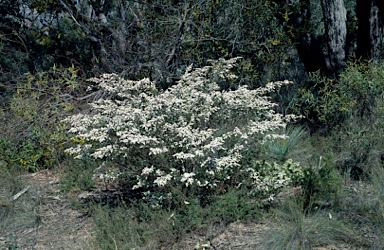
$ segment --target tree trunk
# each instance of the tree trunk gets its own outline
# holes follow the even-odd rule
[[[381,59],[382,52],[383,26],[384,5],[381,0],[356,0],[356,13],[358,20],[357,45],[357,49],[356,54],[358,58],[365,59],[370,59],[377,62]]]
[[[313,34],[310,25],[311,13],[309,0],[303,0],[300,5],[300,11],[294,14],[293,19],[295,25],[298,29],[298,36],[299,40],[296,47],[299,55],[303,62],[307,72],[314,72],[318,70],[325,71],[327,66],[323,52],[317,38]]]
[[[358,59],[366,59],[370,58],[370,39],[368,39],[370,36],[370,25],[369,21],[370,17],[370,1],[364,0],[356,0],[356,15],[358,20],[357,41],[357,46],[356,55]]]
[[[322,0],[321,2],[323,11],[325,28],[327,40],[328,53],[329,61],[329,71],[332,76],[336,77],[346,66],[346,52],[345,54],[346,44],[347,29],[346,22],[346,11],[343,0]]]
[[[370,28],[370,57],[372,61],[377,62],[381,60],[382,50],[383,28],[382,18],[383,14],[383,7],[382,0],[372,0],[371,3],[370,16],[369,20]]]

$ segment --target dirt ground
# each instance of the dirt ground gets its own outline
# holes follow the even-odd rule
[[[19,206],[23,213],[15,214],[7,226],[6,230],[0,230],[0,249],[6,249],[6,240],[10,245],[10,235],[14,236],[18,249],[34,249],[38,250],[59,249],[84,249],[87,243],[92,237],[92,222],[90,217],[83,214],[80,210],[76,210],[71,207],[71,203],[69,199],[61,194],[58,187],[59,181],[59,173],[54,171],[43,171],[32,174],[21,176],[21,178],[28,190],[24,193],[14,202],[15,206]],[[27,202],[34,205],[26,205]]]
[[[14,227],[10,226],[7,231],[2,230],[0,236],[0,249],[6,249],[6,242],[11,243],[8,236],[13,235],[17,244],[18,249],[34,249],[38,250],[59,249],[89,249],[89,243],[94,235],[92,231],[92,219],[80,210],[76,210],[72,208],[70,200],[61,194],[58,187],[60,173],[52,170],[47,170],[21,177],[30,188],[19,197],[21,203],[31,201],[37,203],[34,209],[33,214],[29,216],[25,223],[16,219],[14,223],[18,225]],[[176,249],[254,249],[259,242],[258,236],[261,230],[267,230],[268,226],[262,224],[258,225],[245,224],[238,222],[234,222],[225,229],[218,230],[217,235],[213,240],[209,241],[198,235],[188,236],[171,248]],[[36,221],[31,224],[31,220]]]
[[[11,247],[17,243],[17,249],[33,249],[39,250],[58,249],[91,249],[90,244],[94,236],[91,217],[85,214],[80,210],[74,209],[69,198],[65,196],[60,192],[58,188],[60,173],[52,170],[48,170],[20,177],[28,188],[23,194],[14,202],[15,206],[27,207],[22,214],[14,214],[14,218],[7,223],[1,223],[7,227],[0,229],[0,249],[16,249]],[[256,249],[260,243],[262,232],[270,229],[270,225],[250,223],[235,222],[228,225],[226,228],[216,229],[215,236],[209,240],[196,234],[187,236],[170,248],[173,249],[186,249],[247,250]],[[319,250],[328,250],[355,249],[351,246],[334,246],[332,245],[316,249]],[[35,204],[32,206],[26,206],[27,203]],[[11,242],[11,234],[15,239]],[[0,203],[0,209],[5,209],[3,208]]]

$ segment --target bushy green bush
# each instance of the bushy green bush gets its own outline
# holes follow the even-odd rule
[[[332,133],[333,147],[334,151],[339,152],[337,163],[337,167],[343,172],[353,179],[363,179],[368,176],[371,168],[380,167],[384,166],[384,144],[382,139],[384,136],[384,125],[382,117],[384,117],[384,99],[382,95],[376,95],[374,105],[372,109],[370,117],[356,118],[350,119],[343,123],[344,126],[336,130]]]
[[[310,88],[301,89],[295,105],[296,109],[310,121],[310,126],[317,128],[327,128],[326,138],[328,151],[332,151],[336,161],[336,165],[342,173],[354,179],[358,179],[365,178],[367,173],[372,166],[382,165],[382,159],[384,154],[383,147],[383,130],[384,98],[382,84],[384,77],[384,64],[357,63],[350,63],[349,67],[341,74],[337,80],[333,80],[322,77],[318,75],[313,75],[313,80],[315,85]]]
[[[342,124],[342,122],[348,119],[364,118],[367,119],[374,119],[375,115],[375,110],[377,98],[382,98],[382,81],[384,77],[383,65],[358,63],[350,63],[347,69],[336,80],[321,76],[320,71],[311,75],[313,85],[308,86],[299,90],[298,96],[293,107],[310,122],[312,125],[334,127]]]
[[[337,203],[339,203],[342,192],[343,182],[341,175],[338,172],[331,158],[326,158],[320,157],[316,165],[312,165],[304,170],[302,185],[303,191],[303,210],[310,212],[313,208],[312,206],[319,201],[322,203],[329,203],[334,206],[341,205]]]
[[[62,69],[52,68],[50,71],[34,74],[26,74],[18,79],[17,83],[13,86],[9,86],[7,90],[9,97],[1,113],[2,119],[0,123],[1,128],[0,150],[1,148],[0,159],[10,164],[19,165],[28,170],[35,171],[39,169],[52,167],[60,161],[64,155],[64,144],[68,140],[66,130],[66,124],[62,121],[66,115],[75,109],[75,98],[81,82],[77,75],[75,68]]]
[[[202,207],[200,201],[196,198],[187,197],[179,191],[175,195],[180,195],[177,206],[170,209],[155,209],[149,204],[141,202],[135,202],[129,205],[121,201],[117,207],[97,206],[92,208],[92,214],[95,222],[94,227],[96,235],[94,245],[92,249],[128,249],[138,248],[142,249],[182,249],[186,248],[175,248],[171,246],[190,233],[197,232],[206,239],[209,239],[217,234],[216,228],[220,229],[232,222],[243,219],[261,219],[264,215],[262,209],[255,204],[251,203],[243,191],[233,189],[223,195],[219,195],[212,197],[212,203]]]
[[[273,111],[276,104],[270,101],[266,94],[289,82],[288,81],[269,83],[265,87],[252,90],[240,85],[234,90],[223,91],[220,86],[227,81],[236,83],[236,76],[230,72],[238,58],[214,61],[213,65],[195,69],[189,68],[177,84],[165,91],[158,91],[149,79],[137,81],[124,80],[113,74],[90,79],[105,91],[107,97],[91,104],[93,112],[89,114],[80,113],[65,120],[71,124],[70,132],[76,135],[78,143],[65,151],[79,158],[87,156],[115,163],[121,173],[120,178],[127,177],[126,181],[134,189],[140,189],[145,199],[156,202],[171,197],[170,188],[175,186],[198,193],[205,192],[219,192],[227,186],[239,185],[238,181],[231,177],[247,167],[241,164],[242,157],[251,149],[257,159],[264,142],[276,138],[285,138],[287,135],[276,133],[280,129],[285,128],[287,120],[295,119],[291,115],[284,116]],[[252,178],[255,173],[249,173],[248,178]],[[264,185],[261,181],[253,185]]]

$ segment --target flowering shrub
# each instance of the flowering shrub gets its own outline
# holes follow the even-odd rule
[[[145,192],[154,191],[166,194],[172,186],[180,186],[186,188],[194,187],[212,190],[224,183],[231,183],[231,177],[243,168],[240,163],[244,153],[250,148],[256,152],[267,139],[274,138],[284,138],[285,135],[273,133],[286,126],[287,120],[294,119],[293,115],[284,117],[273,110],[277,104],[271,102],[266,94],[290,82],[284,81],[269,83],[264,87],[252,90],[240,85],[234,91],[223,90],[219,87],[226,82],[235,82],[237,77],[230,72],[238,58],[228,60],[221,59],[212,63],[212,66],[194,69],[190,65],[177,84],[164,91],[159,91],[149,79],[136,81],[124,80],[114,74],[105,74],[98,78],[89,79],[104,90],[107,97],[91,104],[93,111],[89,114],[77,114],[66,119],[71,125],[69,132],[76,134],[78,143],[65,151],[78,158],[89,156],[119,164],[120,170],[130,177],[131,187]],[[262,181],[253,185],[263,185]],[[250,179],[256,173],[250,173]]]

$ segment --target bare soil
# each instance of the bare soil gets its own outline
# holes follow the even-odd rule
[[[58,185],[59,184],[60,172],[53,170],[47,170],[20,177],[29,189],[18,198],[14,203],[14,209],[20,209],[24,207],[23,213],[19,214],[15,213],[13,218],[8,223],[2,223],[1,225],[6,225],[5,228],[0,228],[0,249],[12,249],[11,246],[17,244],[17,249],[35,249],[39,250],[58,249],[92,249],[90,242],[93,240],[94,235],[92,224],[92,218],[86,214],[81,210],[74,209],[71,203],[71,199],[75,198],[80,199],[77,195],[73,196],[60,192]],[[236,221],[223,228],[216,228],[209,234],[214,236],[208,239],[203,235],[196,233],[188,235],[174,245],[169,247],[169,249],[214,249],[249,250],[258,248],[262,240],[263,231],[270,230],[271,225],[259,223],[248,223]],[[315,249],[320,250],[363,249],[350,246],[337,246],[331,245],[317,248]],[[15,238],[14,243],[9,240],[11,235]],[[27,206],[27,203],[33,203],[33,206]],[[0,206],[0,210],[5,208]]]
[[[29,189],[14,202],[20,209],[24,210],[25,218],[20,214],[13,214],[17,218],[12,218],[9,224],[5,230],[0,230],[0,249],[6,249],[6,240],[10,245],[9,238],[11,234],[15,239],[18,249],[35,249],[39,250],[58,249],[84,249],[91,238],[92,240],[92,219],[79,210],[72,209],[70,199],[61,193],[58,187],[60,173],[52,170],[47,170],[28,175],[25,175],[20,177]],[[33,203],[33,206],[26,206],[26,202]]]

